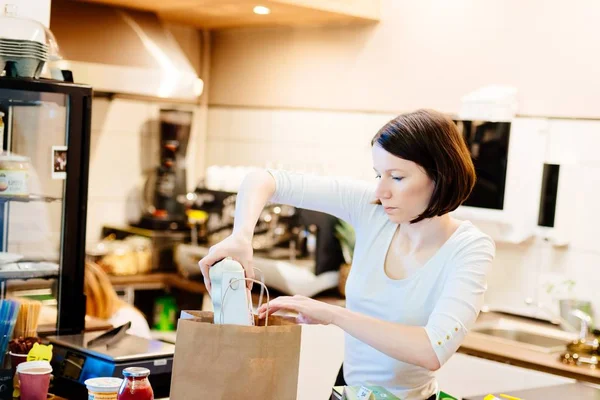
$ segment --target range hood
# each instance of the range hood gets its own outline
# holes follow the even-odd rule
[[[95,92],[191,101],[196,101],[202,92],[203,83],[198,74],[172,34],[153,13],[75,1],[52,0],[50,27],[56,38],[63,59],[56,62],[55,67],[72,71],[75,83],[91,84]]]

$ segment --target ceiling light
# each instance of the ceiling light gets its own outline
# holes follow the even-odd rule
[[[271,12],[269,8],[268,7],[257,5],[259,6],[255,6],[253,10],[255,14],[263,15],[267,15]]]

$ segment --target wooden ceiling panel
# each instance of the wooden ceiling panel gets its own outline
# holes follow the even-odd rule
[[[170,21],[188,24],[201,28],[214,29],[250,26],[276,26],[321,25],[326,24],[362,22],[372,22],[378,20],[379,0],[161,0],[78,0],[112,5],[155,12],[163,19]],[[257,15],[252,10],[257,4],[271,8],[271,13],[267,15]]]

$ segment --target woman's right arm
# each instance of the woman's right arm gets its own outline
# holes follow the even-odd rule
[[[248,174],[241,185],[237,198],[233,234],[211,248],[208,255],[199,262],[206,286],[210,290],[209,268],[215,263],[226,257],[232,257],[242,264],[248,278],[255,278],[252,262],[252,239],[255,226],[264,207],[270,199],[274,202],[326,213],[347,221],[356,228],[360,228],[361,222],[368,213],[365,212],[374,198],[373,187],[368,183],[355,180],[311,175],[280,170],[260,170]]]
[[[254,278],[254,274],[252,258],[253,253],[252,240],[255,226],[264,207],[275,192],[276,185],[273,176],[265,170],[258,170],[248,174],[243,181],[237,194],[233,233],[221,242],[211,247],[207,256],[200,260],[199,264],[207,289],[210,293],[211,288],[208,270],[215,263],[227,257],[231,257],[238,261],[244,267],[247,278]],[[248,282],[248,287],[252,287],[252,282]]]

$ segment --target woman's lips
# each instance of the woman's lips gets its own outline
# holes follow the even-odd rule
[[[398,208],[394,207],[384,207],[385,212],[388,213],[392,212]]]

